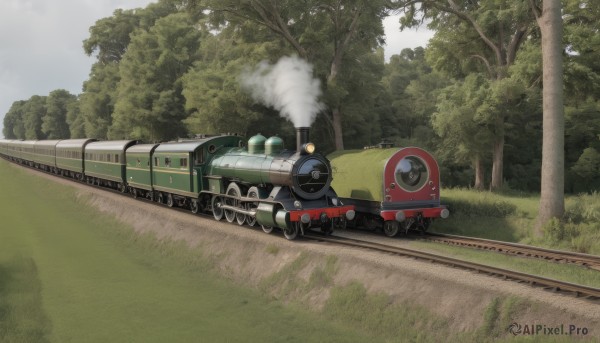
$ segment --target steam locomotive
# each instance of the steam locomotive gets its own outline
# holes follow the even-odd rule
[[[356,218],[348,223],[352,226],[358,226],[372,230],[382,229],[384,234],[390,237],[397,236],[401,231],[418,230],[425,232],[435,218],[448,218],[449,210],[440,201],[440,181],[438,165],[433,156],[426,151],[417,147],[395,148],[384,142],[375,147],[359,150],[337,151],[328,156],[331,162],[335,175],[332,186],[345,204],[355,206]]]
[[[130,193],[135,197],[141,196],[171,206],[187,207],[194,213],[206,211],[212,213],[215,219],[220,220],[224,217],[228,222],[253,225],[259,224],[265,232],[270,233],[276,228],[281,228],[286,238],[292,240],[312,228],[319,228],[326,233],[331,233],[335,227],[345,226],[346,221],[354,219],[354,206],[343,204],[330,186],[332,181],[332,169],[328,159],[315,152],[315,145],[309,142],[309,128],[297,128],[296,151],[284,150],[283,141],[278,137],[267,138],[259,134],[249,139],[247,146],[241,137],[229,135],[212,136],[194,140],[152,144],[139,144],[135,140],[112,141],[97,141],[93,139],[81,139],[34,141],[0,140],[0,155],[12,161],[54,173]]]

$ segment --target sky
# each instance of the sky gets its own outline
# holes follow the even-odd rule
[[[89,28],[99,19],[110,16],[118,8],[128,9],[143,7],[154,1],[150,0],[0,0],[0,126],[3,126],[3,118],[14,101],[28,99],[34,95],[48,95],[52,90],[65,89],[73,94],[81,93],[83,81],[87,80],[94,58],[86,55],[83,50],[82,43],[89,35]],[[399,31],[398,17],[388,17],[384,22],[386,36],[385,59],[405,48],[425,47],[433,33],[425,29]]]

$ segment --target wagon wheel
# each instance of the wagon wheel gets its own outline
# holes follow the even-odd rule
[[[195,199],[194,199],[190,201],[190,209],[192,213],[197,214],[199,211],[199,205],[197,200]]]
[[[138,197],[138,193],[137,189],[136,189],[132,187],[131,189],[131,193],[133,197],[133,198],[137,198]]]
[[[283,230],[284,235],[288,240],[292,240],[296,239],[300,230],[299,226],[299,222],[291,222],[288,227],[287,225]]]
[[[223,217],[223,210],[221,206],[223,202],[222,197],[214,195],[211,202],[213,215],[215,219],[215,220],[220,221]]]
[[[172,194],[169,193],[167,196],[167,206],[169,207],[173,207],[174,203],[174,200]]]
[[[255,199],[259,199],[258,189],[255,187],[251,187],[248,191],[247,197],[250,198]],[[246,217],[246,221],[249,226],[255,226],[257,221],[256,216],[252,216],[248,215]],[[259,203],[260,202],[248,202],[246,205],[246,209],[250,211],[257,208]],[[272,227],[271,230],[272,232]]]
[[[241,191],[239,187],[236,183],[231,183],[228,187],[226,193],[229,197],[225,198],[225,204],[234,207],[241,208],[241,203],[240,199],[241,195]],[[243,225],[246,220],[246,216],[233,210],[229,210],[225,209],[225,216],[227,221],[231,223],[235,220],[239,225]]]
[[[157,201],[158,203],[163,204],[164,202],[164,197],[162,192],[159,192],[158,194]]]
[[[397,235],[399,231],[399,223],[395,221],[389,220],[391,221],[386,221],[384,222],[383,231],[385,235],[389,237],[393,237]]]

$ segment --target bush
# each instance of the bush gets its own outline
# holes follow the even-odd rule
[[[464,198],[459,198],[455,197],[451,198],[444,198],[444,203],[449,206],[451,213],[458,215],[473,217],[481,216],[486,217],[492,217],[503,218],[507,216],[515,214],[517,211],[517,206],[507,201],[500,199],[500,197],[494,194],[486,192],[465,191],[469,194]]]
[[[600,193],[595,192],[591,194],[580,194],[567,203],[564,217],[567,222],[574,223],[596,223],[600,222]]]

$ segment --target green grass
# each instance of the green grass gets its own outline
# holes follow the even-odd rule
[[[449,205],[451,213],[450,219],[436,221],[430,229],[435,232],[447,233],[514,242],[600,255],[600,194],[572,196],[567,196],[565,202],[566,211],[563,220],[548,223],[543,229],[543,235],[539,237],[535,235],[534,229],[539,207],[539,195],[527,194],[512,192],[501,194],[461,189],[442,189],[442,203]]]
[[[2,219],[0,236],[0,342],[160,342],[225,341],[366,341],[369,337],[353,328],[324,320],[319,315],[283,305],[255,291],[234,286],[214,274],[209,260],[203,259],[201,251],[187,249],[182,242],[160,242],[152,235],[137,236],[132,230],[74,201],[76,195],[72,189],[27,174],[0,161],[0,179]]]

